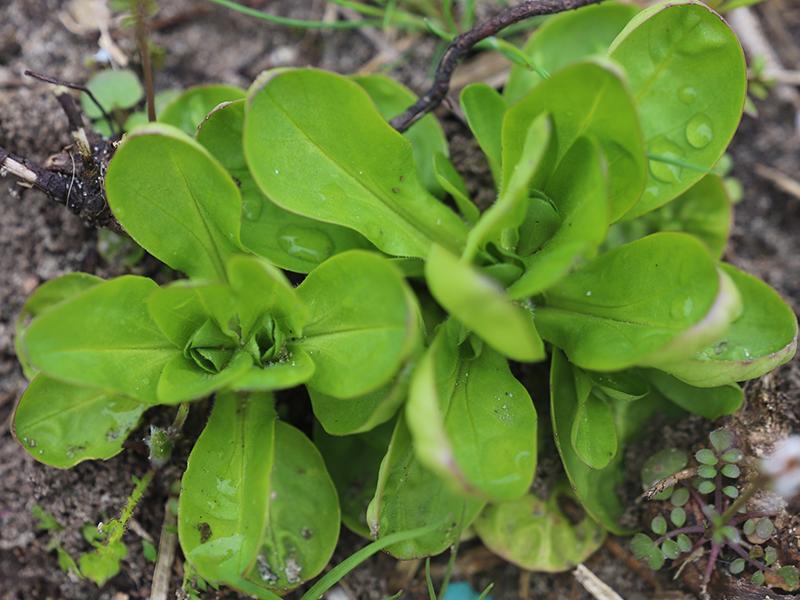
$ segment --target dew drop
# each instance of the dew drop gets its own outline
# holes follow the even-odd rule
[[[591,291],[587,291],[586,294],[587,297],[592,295],[592,292]]]
[[[680,88],[677,93],[679,100],[683,103],[687,105],[692,104],[697,98],[698,94],[694,87],[687,85]]]
[[[649,163],[650,171],[654,178],[665,183],[677,183],[681,182],[681,173],[682,169],[680,166],[653,159],[649,159]],[[665,138],[661,137],[656,139],[648,145],[648,151],[653,154],[668,159],[679,160],[683,160],[684,156],[679,146]]]
[[[327,234],[317,229],[304,227],[296,225],[287,225],[278,231],[278,244],[281,249],[293,257],[310,262],[321,263],[332,255],[333,243]]]
[[[125,217],[125,210],[121,207],[116,207],[113,211],[114,215],[119,219],[121,219]]]
[[[690,317],[694,309],[694,303],[691,297],[684,295],[678,295],[672,300],[670,311],[671,317],[675,319],[685,319]]]
[[[687,124],[685,130],[687,140],[694,148],[701,149],[709,145],[713,139],[713,130],[710,118],[705,114],[700,113],[694,116]]]
[[[262,203],[262,199],[257,195],[248,195],[243,197],[242,212],[244,219],[251,221],[257,221],[261,215],[263,206]]]

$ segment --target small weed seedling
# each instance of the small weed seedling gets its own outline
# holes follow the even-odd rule
[[[668,519],[660,515],[653,518],[650,527],[656,538],[640,532],[633,538],[631,546],[634,556],[655,570],[660,569],[668,558],[678,565],[702,556],[704,546],[709,546],[701,591],[707,598],[707,589],[712,573],[727,548],[734,558],[727,560],[729,573],[736,575],[749,570],[751,582],[762,585],[766,582],[765,573],[775,576],[771,584],[793,592],[799,587],[797,567],[790,565],[780,566],[775,545],[768,545],[776,530],[771,519],[780,513],[747,510],[747,502],[773,478],[762,475],[756,477],[742,494],[736,484],[741,474],[745,454],[734,446],[734,435],[726,429],[718,429],[710,434],[711,447],[698,450],[694,456],[697,466],[689,472],[695,476],[687,478],[674,476],[687,465],[687,456],[672,449],[663,450],[649,459],[642,470],[643,486],[648,490],[646,497],[672,504]]]
[[[624,507],[618,495],[624,449],[655,411],[692,411],[711,419],[737,410],[743,399],[738,382],[760,376],[795,355],[798,326],[793,312],[767,284],[720,261],[731,225],[731,203],[716,168],[741,118],[746,89],[746,65],[737,39],[719,15],[698,2],[665,2],[646,9],[611,3],[557,15],[539,27],[519,53],[535,70],[516,65],[502,94],[480,83],[465,88],[459,102],[496,178],[497,202],[481,214],[448,156],[448,143],[430,109],[444,94],[457,57],[522,18],[578,7],[588,1],[522,2],[452,40],[435,75],[435,89],[418,100],[408,89],[383,76],[343,76],[312,69],[277,69],[263,73],[248,90],[212,85],[188,90],[164,107],[157,120],[133,128],[116,147],[102,179],[106,216],[155,257],[188,277],[162,287],[143,277],[125,276],[108,281],[76,273],[46,283],[27,301],[18,323],[18,355],[31,381],[13,416],[16,439],[37,459],[58,468],[115,455],[150,406],[189,403],[216,395],[208,422],[191,453],[180,492],[178,532],[184,554],[200,579],[272,599],[322,572],[338,539],[340,521],[395,556],[408,559],[441,554],[471,525],[489,549],[529,570],[559,571],[581,562],[601,544],[606,531],[628,533],[618,522]],[[547,499],[531,493],[541,430],[535,403],[549,406],[553,435],[566,472]],[[272,392],[305,385],[315,416],[313,442],[276,413]],[[550,397],[533,398],[508,363],[550,359]],[[712,544],[729,544],[732,518],[723,510]],[[577,524],[563,514],[563,498],[580,501],[587,514]],[[170,459],[158,431],[149,440],[159,459]],[[17,158],[5,153],[0,159],[24,175]],[[293,287],[282,269],[305,276]],[[714,459],[735,466],[726,447]]]

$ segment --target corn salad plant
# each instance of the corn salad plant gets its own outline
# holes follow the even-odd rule
[[[715,168],[739,123],[746,91],[745,62],[737,39],[719,15],[698,2],[665,2],[640,12],[633,5],[603,4],[553,16],[531,36],[522,52],[539,67],[535,74],[516,66],[502,94],[480,83],[464,89],[459,102],[495,176],[497,201],[481,215],[448,157],[448,144],[434,116],[400,114],[416,97],[386,76],[344,76],[312,69],[276,69],[262,74],[247,91],[209,86],[188,91],[162,110],[159,121],[132,128],[116,149],[103,179],[108,203],[121,228],[149,252],[188,278],[160,287],[147,278],[126,276],[108,281],[75,273],[43,285],[26,304],[19,322],[19,356],[32,381],[14,414],[15,436],[36,459],[59,468],[115,455],[150,406],[186,404],[215,394],[214,409],[191,454],[181,488],[178,531],[185,556],[202,578],[271,599],[321,573],[336,545],[340,521],[402,559],[443,553],[469,525],[490,549],[529,570],[558,571],[580,562],[599,546],[606,531],[628,533],[618,522],[624,506],[617,493],[624,449],[655,411],[685,409],[712,419],[737,410],[743,398],[737,382],[760,376],[794,356],[797,340],[796,316],[768,285],[720,260],[731,224],[731,205]],[[548,499],[530,493],[542,431],[552,430],[566,474]],[[315,418],[314,441],[276,415],[272,392],[302,385],[308,390]],[[550,398],[535,397],[513,374],[510,362],[533,363],[550,359]],[[560,498],[579,500],[587,516],[576,524],[564,517]],[[308,275],[294,288],[281,270]],[[536,413],[549,402],[549,426]]]

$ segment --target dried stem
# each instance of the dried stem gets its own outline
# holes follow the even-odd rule
[[[142,62],[143,78],[145,86],[147,110],[149,122],[155,122],[156,120],[154,93],[154,81],[150,54],[148,45],[146,23],[148,2],[145,0],[136,0],[134,13],[136,33],[136,40]]]
[[[457,66],[467,52],[477,43],[496,34],[508,26],[528,18],[562,12],[601,2],[603,0],[528,0],[503,11],[493,18],[456,37],[447,47],[436,69],[432,87],[402,114],[391,120],[390,124],[401,133],[405,131],[418,120],[441,103],[449,90],[450,80]]]

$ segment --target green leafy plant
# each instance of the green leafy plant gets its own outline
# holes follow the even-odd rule
[[[771,584],[792,591],[800,587],[797,566],[779,564],[776,547],[768,544],[776,531],[771,518],[780,513],[747,509],[747,501],[769,481],[763,476],[755,479],[743,493],[736,484],[742,472],[745,456],[735,445],[735,437],[730,431],[720,428],[710,434],[711,447],[698,450],[694,456],[696,463],[695,476],[687,478],[671,477],[687,466],[688,456],[673,449],[663,450],[647,460],[642,471],[643,488],[655,493],[650,496],[670,505],[668,518],[660,514],[652,519],[650,527],[656,538],[644,533],[637,533],[630,544],[634,555],[655,570],[660,569],[668,558],[679,564],[697,557],[705,544],[710,545],[702,586],[702,593],[707,595],[707,587],[714,568],[726,550],[735,557],[729,562],[728,569],[731,574],[741,574],[747,567],[751,572],[750,581],[759,585],[765,585],[765,572],[780,579]]]
[[[747,79],[741,49],[728,26],[703,4],[661,3],[643,12],[610,3],[556,16],[534,33],[523,52],[541,67],[534,78],[515,67],[503,96],[483,84],[465,88],[460,104],[496,178],[497,202],[481,215],[447,154],[447,141],[432,114],[419,119],[402,135],[390,125],[415,96],[386,77],[346,77],[310,69],[280,69],[263,73],[246,92],[229,88],[191,89],[163,110],[160,121],[135,127],[119,145],[106,173],[105,191],[115,218],[136,243],[188,278],[160,287],[147,278],[128,276],[108,281],[77,273],[46,283],[29,299],[18,322],[18,352],[26,372],[33,379],[14,414],[14,435],[37,459],[59,468],[115,455],[150,405],[192,402],[217,394],[208,423],[193,450],[181,486],[178,533],[184,553],[202,581],[228,584],[264,599],[293,588],[322,571],[336,544],[339,520],[400,559],[443,553],[470,524],[488,547],[524,568],[557,571],[583,560],[599,546],[606,531],[621,533],[622,500],[616,495],[624,449],[654,412],[690,410],[711,419],[737,410],[743,398],[737,382],[762,375],[793,356],[798,325],[791,310],[766,284],[720,261],[731,222],[730,202],[715,167],[740,121]],[[541,362],[551,357],[549,421],[566,473],[547,498],[531,493],[542,428],[537,413],[549,400],[516,379],[509,362]],[[314,443],[277,415],[271,392],[306,385],[315,417]],[[564,504],[578,501],[586,513],[577,523],[564,518]],[[167,461],[167,447],[153,434],[150,448]],[[296,289],[279,269],[306,275]],[[570,44],[562,33],[575,27],[586,33]],[[441,200],[450,193],[458,213]]]

